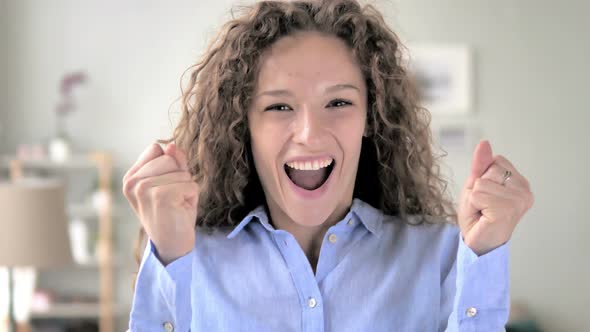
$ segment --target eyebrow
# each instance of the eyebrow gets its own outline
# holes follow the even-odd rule
[[[273,96],[292,96],[293,94],[290,90],[284,89],[281,89],[277,90],[270,90],[262,92],[256,95],[255,98],[257,98],[264,95]],[[335,84],[337,85],[330,86],[326,88],[324,92],[327,93],[333,92],[346,89],[352,89],[356,90],[360,93],[360,89],[356,86],[352,84]]]

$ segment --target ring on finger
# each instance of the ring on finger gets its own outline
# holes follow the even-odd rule
[[[505,170],[502,177],[503,177],[501,184],[502,185],[504,186],[509,179],[511,178],[512,174],[513,173],[509,170]]]

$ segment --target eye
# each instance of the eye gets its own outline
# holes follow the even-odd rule
[[[330,103],[325,107],[333,107],[338,108],[347,106],[352,105],[352,102],[342,99],[337,99],[330,101]]]
[[[292,110],[291,107],[285,104],[274,104],[272,105],[267,107],[264,111],[287,111]]]

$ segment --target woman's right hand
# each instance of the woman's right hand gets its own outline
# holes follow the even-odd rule
[[[158,143],[153,143],[142,153],[136,162],[127,172],[123,178],[123,192],[152,242],[156,248],[160,261],[165,265],[186,254],[194,248],[195,238],[195,223],[196,219],[199,193],[199,188],[188,170],[186,155],[176,147],[174,143],[168,144],[163,151]]]

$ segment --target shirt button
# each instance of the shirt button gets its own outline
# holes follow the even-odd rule
[[[474,317],[477,313],[477,309],[473,307],[471,307],[467,309],[466,313],[468,317]]]
[[[310,297],[308,300],[308,305],[311,309],[312,308],[316,307],[317,303],[318,302],[314,299],[316,298]]]
[[[337,236],[334,234],[330,234],[328,238],[328,239],[331,243],[335,243],[337,240]]]
[[[165,322],[164,325],[164,330],[167,332],[172,332],[174,331],[174,327],[172,323],[168,322]]]
[[[349,219],[347,223],[347,225],[351,226],[355,224],[354,223],[353,219]]]

